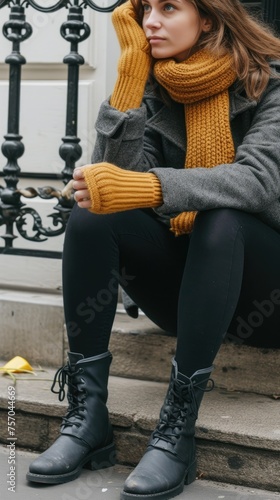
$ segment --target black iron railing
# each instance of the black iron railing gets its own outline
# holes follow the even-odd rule
[[[70,44],[70,53],[65,56],[63,61],[68,67],[68,76],[65,135],[62,139],[62,143],[59,149],[59,154],[64,163],[64,167],[61,172],[62,186],[66,184],[72,177],[72,173],[76,163],[82,157],[82,150],[77,132],[79,67],[84,64],[84,58],[78,52],[79,44],[90,36],[90,27],[84,20],[83,10],[88,7],[96,11],[107,13],[111,11],[123,1],[118,0],[108,7],[101,7],[90,0],[59,0],[52,5],[45,6],[33,0],[0,0],[0,9],[6,6],[10,6],[10,15],[3,27],[3,36],[12,43],[12,53],[6,57],[5,62],[10,67],[9,80],[8,128],[2,146],[2,153],[8,159],[2,173],[6,186],[0,186],[0,226],[5,226],[5,234],[0,236],[4,241],[4,246],[0,247],[0,253],[49,257],[57,258],[61,256],[61,252],[21,249],[14,248],[15,227],[21,237],[32,242],[44,242],[49,238],[63,234],[74,202],[73,196],[64,196],[62,190],[58,190],[50,186],[20,189],[18,185],[21,170],[18,164],[18,159],[24,154],[24,147],[20,133],[20,110],[21,68],[26,61],[20,50],[23,42],[32,36],[32,26],[26,21],[25,8],[29,6],[41,12],[46,13],[54,12],[63,8],[68,10],[67,20],[62,25],[60,29],[61,36]],[[52,227],[44,227],[41,217],[37,211],[23,203],[21,199],[39,197],[43,199],[56,199],[57,203],[54,207],[55,212],[49,216],[52,220]],[[32,218],[32,230],[27,229],[26,217]]]
[[[0,186],[0,226],[5,226],[5,232],[1,237],[5,243],[0,248],[0,253],[38,256],[56,258],[62,257],[60,252],[41,250],[18,249],[13,246],[14,239],[18,237],[15,233],[15,229],[22,238],[34,242],[43,242],[50,238],[63,234],[74,202],[73,197],[63,196],[63,189],[58,190],[50,186],[20,189],[17,184],[22,173],[17,161],[24,153],[24,147],[20,133],[20,109],[21,69],[26,61],[20,50],[23,42],[32,36],[32,26],[26,21],[25,8],[29,7],[44,13],[54,12],[64,8],[68,11],[67,20],[62,25],[60,29],[61,36],[70,43],[70,52],[65,57],[63,62],[68,66],[68,82],[65,136],[59,149],[59,154],[64,163],[64,167],[61,172],[62,188],[72,177],[72,173],[76,163],[82,157],[82,150],[77,132],[79,70],[80,66],[84,64],[84,60],[78,51],[79,44],[90,36],[90,27],[84,20],[83,12],[87,7],[99,12],[110,12],[124,0],[118,0],[108,7],[100,7],[91,0],[59,0],[52,5],[45,6],[33,0],[0,0],[0,9],[6,6],[10,7],[10,15],[3,27],[3,35],[12,43],[12,52],[6,58],[5,62],[10,67],[9,83],[8,128],[2,146],[2,153],[8,160],[1,173],[5,182],[5,186]],[[280,0],[263,0],[258,2],[249,1],[243,2],[250,9],[261,12],[265,20],[280,30]],[[27,205],[21,200],[36,197],[43,199],[56,199],[55,212],[49,215],[52,220],[52,227],[45,227],[39,214],[35,209]],[[33,221],[32,230],[27,229],[27,217]],[[38,174],[38,178],[43,177]]]

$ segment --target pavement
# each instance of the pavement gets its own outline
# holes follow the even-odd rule
[[[0,496],[1,500],[51,500],[119,500],[123,484],[131,469],[121,465],[95,472],[84,469],[79,477],[75,480],[66,484],[56,485],[44,485],[27,482],[25,476],[29,464],[38,454],[16,449],[14,454],[10,452],[10,448],[3,444],[0,448]],[[249,488],[203,480],[197,480],[190,485],[185,487],[184,492],[175,498],[179,500],[218,500],[222,499],[227,500],[280,500],[280,493],[275,493],[257,489]],[[15,467],[14,471],[11,467]]]

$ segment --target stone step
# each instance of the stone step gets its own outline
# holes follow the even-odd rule
[[[167,335],[157,327],[144,315],[140,315],[137,320],[129,318],[126,314],[122,314],[120,308],[114,324],[110,344],[110,349],[113,354],[113,360],[111,368],[111,375],[148,380],[169,382],[170,372],[170,362],[175,353],[176,339]],[[233,391],[251,392],[275,397],[280,396],[280,349],[264,349],[226,342],[221,347],[214,363],[215,369],[213,375],[217,387]]]
[[[18,354],[27,359],[31,365],[41,365],[57,368],[66,362],[68,344],[64,328],[63,308],[61,295],[45,294],[18,291],[0,290],[1,341],[1,356],[6,362]],[[125,314],[122,305],[119,304],[111,335],[110,348],[113,355],[113,361],[111,371],[112,375],[165,382],[169,380],[170,362],[175,352],[175,345],[176,339],[171,337],[154,325],[142,312],[137,319],[132,319]],[[280,391],[279,349],[264,349],[248,347],[242,344],[236,345],[225,343],[221,348],[215,360],[215,381],[218,387],[268,395],[279,395]]]
[[[212,392],[205,394],[202,403],[196,430],[197,440],[199,477],[273,491],[280,491],[279,463],[280,457],[280,424],[279,419],[280,401],[263,395],[229,391],[216,388]],[[166,390],[167,384],[163,382],[148,381],[111,376],[109,380],[109,394],[108,405],[114,429],[118,463],[128,465],[135,465],[143,454],[150,434],[156,424],[159,412]],[[55,395],[49,390],[54,374],[54,370],[46,367],[45,371],[37,371],[36,375],[18,374],[16,383],[15,428],[16,447],[39,451],[46,449],[58,435],[59,424],[67,406],[66,402],[59,403]],[[9,436],[7,426],[8,398],[8,388],[13,382],[9,376],[3,374],[0,378],[0,441],[7,445]]]
[[[48,486],[26,482],[26,471],[31,463],[38,455],[37,453],[19,449],[15,452],[17,457],[16,464],[15,494],[11,496],[12,490],[10,485],[7,481],[6,475],[9,470],[9,466],[8,461],[9,453],[8,449],[0,445],[0,482],[1,500],[50,500],[50,488],[51,490],[51,497],[56,500],[120,500],[120,493],[123,489],[124,482],[132,470],[130,466],[118,465],[105,469],[94,471],[83,469],[79,478],[73,482]],[[215,500],[219,499],[234,500],[280,500],[280,494],[276,492],[266,491],[265,490],[210,481],[201,478],[184,488],[183,492],[176,497],[176,500]]]

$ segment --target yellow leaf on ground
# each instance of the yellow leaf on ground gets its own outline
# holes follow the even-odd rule
[[[8,373],[12,372],[13,373],[17,373],[29,371],[32,373],[33,369],[26,359],[23,358],[19,356],[17,356],[13,358],[3,366],[1,367],[0,368],[1,371]]]

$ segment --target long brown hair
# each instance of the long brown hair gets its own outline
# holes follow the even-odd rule
[[[249,98],[258,100],[261,96],[265,89],[271,76],[272,72],[269,62],[271,60],[280,59],[280,41],[273,29],[249,13],[247,9],[241,4],[240,0],[184,0],[191,2],[197,9],[202,18],[209,17],[212,22],[212,29],[208,32],[203,34],[199,41],[199,47],[205,48],[218,55],[228,52],[232,54],[234,67],[241,85]],[[141,0],[131,0],[137,15],[138,22],[142,24],[143,10]]]

